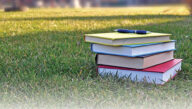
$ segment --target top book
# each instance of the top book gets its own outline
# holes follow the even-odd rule
[[[161,33],[156,33],[142,34],[126,33],[121,33],[114,32],[110,33],[106,33],[90,34],[85,34],[85,41],[87,42],[100,44],[107,45],[117,46],[122,45],[128,45],[139,44],[148,43],[165,42],[170,41],[170,37],[168,37],[172,35],[171,34]]]

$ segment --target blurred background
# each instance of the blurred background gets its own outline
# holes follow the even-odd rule
[[[0,0],[0,6],[1,8],[10,7],[24,6],[31,7],[65,7],[79,8],[80,7],[112,7],[129,6],[147,5],[171,4],[178,4],[182,2],[182,0]],[[184,0],[187,1],[192,1],[190,0]]]

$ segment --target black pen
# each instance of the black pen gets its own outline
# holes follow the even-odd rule
[[[121,33],[130,33],[141,34],[145,34],[152,33],[150,31],[140,30],[135,30],[121,29],[115,29],[114,31]]]

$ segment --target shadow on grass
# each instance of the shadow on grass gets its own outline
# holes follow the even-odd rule
[[[150,19],[165,18],[171,18],[173,19],[177,17],[178,18],[184,18],[189,17],[191,16],[183,15],[118,15],[116,16],[72,16],[56,17],[31,17],[21,18],[17,18],[1,19],[0,21],[28,21],[43,20],[58,20],[56,21],[63,20],[86,20],[84,21],[91,20],[110,20],[125,19],[136,19],[134,20],[141,19]]]
[[[89,44],[84,42],[82,35],[82,33],[90,33],[107,32],[111,32],[113,29],[122,28],[141,29],[160,32],[171,33],[175,35],[172,39],[178,40],[179,47],[176,53],[176,58],[186,58],[183,60],[189,60],[189,58],[185,56],[185,52],[182,51],[182,49],[190,48],[182,44],[187,42],[188,40],[178,36],[180,35],[176,30],[184,31],[187,27],[180,28],[180,25],[176,25],[178,24],[189,23],[184,21],[189,17],[183,16],[177,16],[171,15],[167,16],[161,15],[140,15],[138,16],[105,16],[99,17],[101,16],[95,17],[69,17],[47,18],[29,18],[11,19],[7,19],[7,21],[38,20],[62,20],[66,19],[79,20],[103,20],[122,19],[126,18],[137,19],[150,18],[148,19],[155,18],[169,18],[173,19],[177,17],[185,18],[178,21],[171,21],[163,23],[156,23],[144,25],[131,26],[127,25],[123,26],[116,26],[110,27],[103,29],[99,29],[84,31],[75,30],[67,31],[43,31],[35,33],[29,33],[15,36],[11,37],[0,38],[1,42],[0,41],[1,52],[0,50],[1,55],[0,60],[1,58],[1,64],[0,68],[1,74],[10,79],[14,75],[18,74],[18,78],[25,77],[23,78],[29,77],[29,79],[34,76],[38,76],[39,78],[44,77],[48,77],[53,75],[68,74],[84,75],[84,77],[91,75],[95,78],[96,66],[94,62],[94,53],[90,53]],[[184,65],[185,74],[180,76],[183,78],[187,77],[192,78],[192,77],[189,73],[191,70]],[[6,21],[5,19],[0,21]],[[192,53],[189,54],[192,55]]]

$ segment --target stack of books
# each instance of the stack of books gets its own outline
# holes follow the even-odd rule
[[[96,53],[97,53],[96,58],[96,62],[98,65],[98,73],[101,75],[111,75],[120,77],[125,77],[129,78],[134,81],[140,82],[144,82],[158,84],[163,84],[175,77],[179,70],[181,70],[181,65],[182,59],[174,59],[175,41],[170,39],[171,34],[159,33],[138,34],[132,33],[123,33],[114,32],[110,33],[87,34],[85,34],[85,41],[91,43],[91,50]]]

